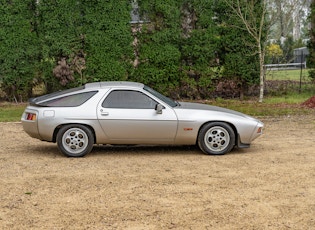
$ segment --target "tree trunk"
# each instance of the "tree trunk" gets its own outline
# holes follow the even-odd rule
[[[261,45],[259,41],[258,44],[259,55],[260,71],[260,85],[259,102],[261,103],[263,102],[264,94],[264,73],[265,75],[264,66],[264,53],[262,51]]]

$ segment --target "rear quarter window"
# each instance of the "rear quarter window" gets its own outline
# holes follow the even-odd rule
[[[49,100],[42,102],[37,103],[37,105],[43,106],[56,107],[74,107],[82,105],[84,103],[96,94],[99,91],[92,91],[88,92],[80,93],[70,95]]]

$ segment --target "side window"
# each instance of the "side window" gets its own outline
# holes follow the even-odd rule
[[[107,108],[116,108],[135,109],[154,109],[157,103],[156,101],[155,101],[151,98],[141,92],[128,90],[115,90],[110,93],[106,98],[102,104],[102,107]]]
[[[39,105],[43,106],[60,107],[74,107],[82,105],[84,103],[96,94],[99,91],[90,91],[92,92],[79,93],[71,95],[58,98],[42,102],[37,105]]]

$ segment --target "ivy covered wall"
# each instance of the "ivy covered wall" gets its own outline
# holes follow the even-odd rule
[[[214,96],[214,92],[219,81],[226,79],[230,79],[243,85],[252,84],[259,78],[257,59],[247,45],[246,40],[251,38],[235,27],[236,19],[231,20],[230,13],[222,1],[210,0],[110,0],[103,1],[95,0],[66,0],[62,1],[54,0],[1,0],[0,13],[0,76],[1,88],[7,93],[7,99],[17,98],[26,99],[32,95],[32,88],[39,85],[44,86],[47,93],[62,89],[76,86],[95,81],[125,80],[142,82],[154,88],[175,98],[206,98]]]
[[[37,72],[38,57],[40,50],[38,45],[37,36],[34,30],[34,6],[32,0],[25,0],[7,1],[1,0],[0,7],[0,83],[8,98],[18,100],[31,96],[33,79]]]

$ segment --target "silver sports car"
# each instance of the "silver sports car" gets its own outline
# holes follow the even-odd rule
[[[228,153],[235,146],[242,148],[249,147],[251,142],[262,134],[263,123],[247,115],[234,111],[218,107],[202,104],[174,101],[166,97],[141,83],[129,82],[98,82],[87,84],[83,86],[30,99],[21,119],[24,129],[31,137],[50,142],[56,142],[61,152],[67,156],[76,157],[82,157],[91,151],[94,144],[129,145],[193,145],[197,144],[204,153],[218,155]]]

